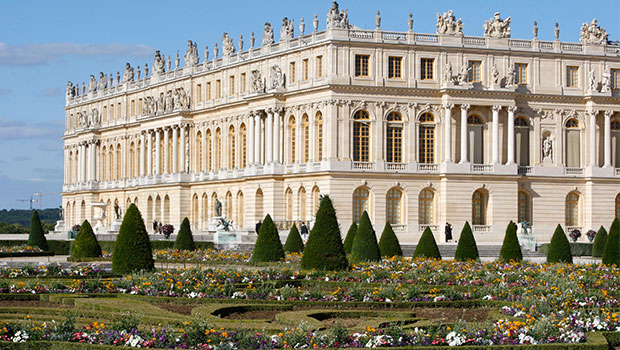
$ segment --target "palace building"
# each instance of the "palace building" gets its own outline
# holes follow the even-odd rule
[[[67,84],[64,144],[65,173],[62,199],[66,229],[94,216],[96,203],[118,204],[122,211],[134,202],[141,211],[148,229],[153,220],[178,226],[187,215],[195,233],[207,233],[219,200],[223,214],[239,230],[253,231],[255,223],[269,213],[283,230],[298,221],[313,222],[320,195],[330,194],[343,232],[367,210],[378,234],[389,221],[402,243],[416,243],[425,227],[431,227],[438,241],[444,241],[443,228],[446,222],[453,223],[456,234],[468,220],[479,242],[501,242],[508,221],[529,222],[538,241],[549,241],[556,225],[587,230],[609,225],[620,213],[620,46],[609,43],[607,34],[595,21],[582,25],[580,43],[560,42],[557,23],[554,41],[541,41],[534,23],[532,39],[513,39],[510,35],[510,17],[502,19],[499,13],[483,24],[484,37],[465,36],[462,22],[451,13],[437,15],[436,34],[414,32],[412,15],[403,19],[404,32],[383,32],[378,12],[375,30],[363,30],[349,23],[348,16],[334,1],[321,31],[316,14],[311,24],[284,19],[276,42],[273,25],[266,23],[258,46],[253,32],[248,43],[234,41],[225,32],[220,47],[206,48],[201,61],[196,44],[190,40],[183,61],[156,52],[153,64],[134,68],[128,63],[123,74],[91,76],[88,84]],[[113,232],[113,221],[110,209],[104,222]]]

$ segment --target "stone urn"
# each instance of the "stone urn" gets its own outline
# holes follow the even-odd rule
[[[93,218],[96,222],[96,224],[94,228],[95,233],[98,234],[103,234],[107,233],[107,231],[104,226],[103,221],[106,217],[106,209],[108,205],[107,203],[93,203],[92,205],[94,213],[93,214]]]

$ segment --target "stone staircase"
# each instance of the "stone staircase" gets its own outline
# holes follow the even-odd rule
[[[499,257],[501,249],[501,244],[478,244],[477,246],[480,258],[495,258]],[[438,245],[441,255],[445,258],[449,258],[454,257],[456,250],[457,244],[455,243],[453,244],[440,244]],[[545,255],[539,251],[534,252],[526,250],[522,248],[522,253],[524,258],[545,257]],[[414,251],[415,251],[416,245],[402,245],[403,254],[408,257],[412,256]]]

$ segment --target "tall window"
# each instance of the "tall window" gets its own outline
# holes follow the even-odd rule
[[[233,217],[233,203],[232,194],[229,192],[227,192],[225,196],[225,211],[224,216],[227,217]]]
[[[419,134],[419,162],[429,164],[435,163],[435,131],[434,116],[429,113],[425,113],[420,117]]]
[[[566,167],[581,167],[580,158],[580,134],[579,123],[576,119],[572,118],[567,120],[565,124],[566,132],[566,152],[565,156],[566,160]]]
[[[612,89],[620,89],[620,69],[611,69],[611,85]]]
[[[515,79],[515,83],[518,84],[527,84],[527,64],[520,63],[516,63],[515,66],[516,74]]]
[[[298,218],[299,220],[304,221],[306,220],[306,191],[304,187],[301,187],[298,192],[298,211],[299,209]]]
[[[242,94],[246,92],[246,73],[241,73],[240,78],[240,93],[242,93]]]
[[[620,219],[620,195],[619,193],[616,197],[615,202],[615,216]]]
[[[309,131],[310,125],[308,116],[304,114],[302,118],[302,124],[303,130],[302,128],[303,136],[303,162],[305,163],[309,161]]]
[[[229,95],[231,96],[235,94],[235,78],[234,76],[230,76],[229,79]]]
[[[115,161],[116,163],[116,179],[119,180],[121,179],[122,167],[121,149],[121,145],[119,144],[117,145]]]
[[[289,123],[288,127],[289,131],[289,163],[295,163],[296,157],[295,159],[296,139],[296,127],[294,115],[289,118]]]
[[[566,207],[565,211],[566,219],[566,226],[571,227],[575,226],[579,226],[579,201],[580,197],[577,192],[570,192],[566,197]]]
[[[358,77],[365,77],[369,76],[369,55],[356,55],[355,58],[355,76]]]
[[[219,127],[216,131],[215,138],[215,157],[214,161],[215,165],[215,170],[219,170],[221,167],[221,131]]]
[[[401,205],[402,199],[402,192],[397,188],[392,188],[387,192],[386,199],[387,203],[386,208],[386,214],[387,220],[390,224],[395,225],[400,225],[403,221],[401,217],[402,215]]]
[[[296,77],[295,79],[296,71],[296,66],[295,62],[291,62],[290,64],[289,75],[289,82],[292,83],[290,84],[295,83]]]
[[[387,128],[386,151],[386,161],[390,163],[402,163],[402,138],[403,130],[402,117],[399,113],[395,112],[391,112],[387,118]]]
[[[305,59],[302,61],[303,65],[302,79],[305,81],[309,79],[309,60],[307,59]]]
[[[484,164],[484,154],[483,129],[483,125],[482,121],[480,117],[476,115],[470,115],[468,118],[468,139],[469,143],[468,147],[469,159],[475,164]]]
[[[320,202],[320,191],[318,187],[316,185],[312,190],[312,215],[314,216],[318,210]]]
[[[421,74],[420,79],[423,80],[433,80],[434,78],[434,59],[432,58],[422,58],[421,61]]]
[[[520,166],[529,166],[529,125],[527,121],[524,117],[521,116],[516,118],[514,122],[515,128],[515,137],[516,163]]]
[[[255,216],[256,220],[262,220],[263,218],[263,193],[261,189],[259,188],[256,193],[255,198]]]
[[[237,194],[236,213],[236,218],[235,222],[237,223],[237,227],[242,228],[244,225],[244,196],[243,194],[240,190]]]
[[[566,81],[566,86],[569,87],[578,87],[578,67],[574,66],[567,66]]]
[[[206,170],[209,171],[213,170],[212,167],[212,137],[211,130],[207,130],[206,135]]]
[[[196,87],[196,99],[198,103],[202,102],[202,86],[201,84],[197,84]]]
[[[129,171],[130,176],[128,177],[132,178],[135,177],[135,158],[136,160],[135,151],[135,145],[133,142],[130,144],[129,153],[129,159],[130,157],[129,164],[130,164]]]
[[[202,134],[199,130],[196,135],[196,159],[195,164],[196,162],[195,172],[199,172],[203,171],[203,159],[202,138]]]
[[[322,114],[319,110],[316,115],[316,120],[317,130],[316,134],[317,140],[317,154],[316,161],[321,161],[323,157],[323,121]]]
[[[206,87],[206,99],[207,101],[211,100],[211,82],[207,82]]]
[[[236,166],[236,151],[235,134],[235,130],[233,125],[229,129],[229,169],[234,169]]]
[[[221,98],[221,80],[217,79],[219,80],[216,80],[216,98]]]
[[[401,69],[402,57],[388,57],[388,78],[401,78]]]
[[[420,225],[432,225],[434,222],[433,218],[434,214],[433,215],[434,201],[434,192],[428,188],[422,190],[419,195],[419,205],[418,212],[419,210],[418,220]]]
[[[241,158],[241,162],[240,166],[241,168],[245,168],[247,163],[247,158],[246,154],[247,150],[247,134],[245,124],[241,124],[240,129],[241,155],[240,153]]]
[[[369,160],[370,129],[369,115],[367,111],[361,110],[354,114],[353,137],[353,161],[368,162]]]
[[[472,199],[472,221],[473,225],[486,225],[487,198],[486,193],[481,190],[478,190],[474,192]]]
[[[354,191],[353,196],[353,218],[352,218],[354,222],[359,223],[362,215],[364,211],[368,211],[369,193],[368,189],[360,187]]]
[[[531,223],[531,221],[529,213],[529,197],[527,193],[523,191],[519,191],[518,194],[518,222],[522,222],[525,221],[529,223]]]
[[[286,217],[287,222],[288,221],[292,221],[293,219],[293,194],[291,189],[288,187],[285,193]]]
[[[475,83],[479,83],[482,81],[481,70],[481,61],[469,61],[469,81]]]
[[[321,78],[323,75],[323,57],[321,56],[317,56],[316,59],[316,76],[317,78]]]
[[[611,122],[611,146],[612,154],[611,152],[612,160],[612,166],[616,168],[620,168],[620,120],[615,120]]]

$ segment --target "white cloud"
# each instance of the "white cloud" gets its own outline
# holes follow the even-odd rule
[[[0,141],[7,140],[30,139],[48,137],[60,138],[62,136],[63,130],[62,126],[60,127],[54,123],[47,123],[25,124],[24,122],[5,119],[0,118]]]
[[[118,43],[106,44],[88,44],[66,43],[51,43],[20,45],[9,45],[0,41],[0,64],[20,66],[39,65],[59,61],[65,56],[71,55],[85,57],[109,57],[118,56],[125,57],[129,56],[134,57],[151,57],[154,53],[154,49],[146,45],[140,44],[122,44]]]

